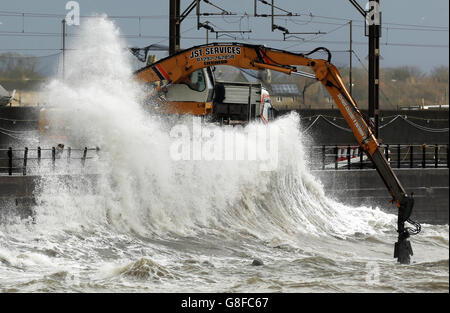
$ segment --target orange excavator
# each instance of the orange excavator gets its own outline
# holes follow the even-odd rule
[[[407,194],[379,148],[379,143],[374,135],[347,89],[339,72],[331,62],[331,53],[325,48],[318,48],[306,54],[299,54],[263,46],[238,43],[212,43],[183,50],[135,72],[136,79],[146,83],[160,82],[154,89],[155,94],[170,94],[170,88],[177,88],[181,85],[186,85],[186,79],[196,73],[200,75],[203,71],[203,78],[211,76],[212,71],[205,71],[211,67],[218,65],[224,65],[255,70],[270,70],[312,78],[321,82],[333,99],[358,142],[375,167],[392,197],[392,201],[398,208],[398,217],[397,224],[398,240],[395,244],[394,257],[402,264],[409,264],[413,250],[407,238],[420,232],[421,228],[420,224],[410,219],[414,203],[413,197]],[[185,101],[184,99],[166,98],[164,106],[168,112],[182,114],[211,115],[214,110],[214,103],[213,98],[210,94],[200,101]],[[308,57],[319,51],[325,51],[328,55],[328,59],[315,59]],[[311,68],[315,74],[299,71],[296,66],[303,66]],[[406,222],[414,226],[414,228],[404,226]],[[213,89],[213,93],[221,90]]]

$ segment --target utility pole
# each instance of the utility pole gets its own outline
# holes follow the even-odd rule
[[[381,35],[381,19],[380,0],[369,1],[369,10],[365,11],[358,3],[356,0],[349,0],[364,17],[367,25],[368,23],[368,33],[366,28],[366,34],[369,38],[369,109],[369,122],[376,138],[380,137],[379,136],[379,74],[380,44],[379,43]]]
[[[172,55],[179,51],[180,51],[180,44],[181,34],[180,30],[181,28],[181,24],[186,17],[193,11],[193,9],[197,7],[197,14],[199,19],[200,0],[193,0],[189,6],[180,14],[181,10],[180,0],[170,0],[169,7],[169,55]]]
[[[274,0],[272,0],[271,7],[271,16],[272,28],[272,32],[273,32],[275,28],[274,27]]]
[[[349,91],[351,96],[353,96],[352,93],[352,89],[353,85],[352,80],[352,56],[353,52],[352,45],[353,38],[352,25],[352,21],[351,19],[349,23],[350,29],[350,37],[349,56],[349,61],[350,59],[349,68]]]
[[[371,122],[375,128],[375,137],[378,138],[379,136],[379,69],[380,47],[379,45],[380,41],[381,31],[380,23],[374,23],[369,23],[369,106],[370,118]],[[374,5],[379,7],[380,0],[376,0]],[[370,7],[371,10],[378,10],[374,7]],[[379,16],[378,18],[381,22]]]
[[[180,0],[170,0],[170,5],[169,9],[170,13],[169,24],[169,55],[173,55],[180,50]]]
[[[65,46],[66,28],[66,21],[64,18],[62,21],[62,78],[64,81],[65,77]]]

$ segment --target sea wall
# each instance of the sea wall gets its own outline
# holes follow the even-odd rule
[[[432,169],[398,169],[394,170],[405,189],[409,193],[414,193],[415,205],[412,218],[422,223],[439,224],[449,224],[449,169]],[[355,206],[365,205],[372,206],[377,206],[388,212],[397,213],[396,207],[390,202],[391,198],[376,170],[319,170],[312,173],[321,181],[328,196],[347,204]],[[41,177],[35,176],[0,176],[0,216],[16,214],[24,218],[32,213],[35,198],[41,187],[39,183]],[[67,176],[59,176],[60,180],[73,184],[75,180],[77,186],[92,186],[85,192],[95,192],[95,183],[98,177],[94,175],[80,176]]]
[[[449,224],[449,169],[393,169],[405,189],[407,193],[414,193],[415,204],[412,219],[420,222],[434,224]],[[391,197],[376,170],[327,170],[323,171],[314,171],[313,174],[321,180],[328,195],[346,204],[357,206],[362,205],[378,206],[391,212],[396,213],[397,211],[396,207],[390,203]]]

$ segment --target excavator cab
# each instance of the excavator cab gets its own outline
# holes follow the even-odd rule
[[[261,120],[267,122],[274,118],[274,112],[268,91],[259,83],[216,82],[215,80],[212,67],[206,67],[195,71],[183,78],[177,83],[169,84],[162,88],[163,110],[168,113],[203,115],[213,115],[213,119],[222,123],[229,124],[238,124],[245,123],[256,120]]]
[[[164,100],[167,102],[164,106],[164,110],[169,113],[204,115],[211,114],[212,112],[213,97],[214,91],[214,78],[211,69],[208,67],[193,72],[188,76],[184,78],[181,82],[164,87],[163,96]]]

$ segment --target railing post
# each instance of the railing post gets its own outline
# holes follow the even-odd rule
[[[447,143],[447,150],[446,148],[447,156],[447,167],[449,168],[450,167],[449,160],[450,160],[449,155],[449,146]]]
[[[438,168],[439,158],[439,147],[436,143],[434,151],[435,167],[436,168]]]
[[[426,166],[426,145],[424,145],[426,144],[422,145],[422,168],[425,168]]]
[[[84,148],[83,156],[81,160],[83,168],[85,165],[85,163],[87,155],[87,147]]]
[[[389,145],[388,143],[385,147],[384,153],[385,151],[385,157],[389,164],[390,164],[389,153]]]
[[[55,171],[56,153],[56,148],[54,147],[52,147],[52,170]]]
[[[359,148],[360,165],[360,169],[363,169],[364,167],[364,163],[363,165],[364,157],[363,159],[364,152],[361,146]]]
[[[26,176],[27,174],[27,161],[28,153],[28,149],[26,146],[24,151],[23,168],[23,176]]]
[[[350,145],[348,145],[347,150],[347,158],[348,170],[352,169],[351,168],[351,156],[350,149],[351,149]]]
[[[397,168],[401,168],[401,146],[399,143],[397,146]]]
[[[339,169],[338,168],[338,149],[339,149],[336,145],[334,149],[335,163],[335,170]]]
[[[414,146],[412,145],[410,145],[410,168],[413,168],[414,166],[414,157],[413,152]]]
[[[70,164],[71,156],[71,147],[68,147],[67,159],[67,163]]]
[[[41,161],[41,149],[40,145],[37,149],[37,153],[38,159],[37,158],[38,162],[38,166],[40,167]]]
[[[12,174],[13,156],[12,147],[9,147],[8,150],[8,173],[10,177]]]
[[[326,152],[326,148],[325,145],[322,145],[322,170],[325,170]]]

